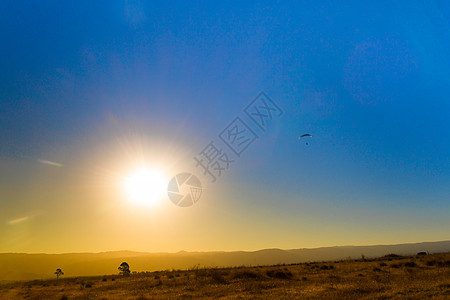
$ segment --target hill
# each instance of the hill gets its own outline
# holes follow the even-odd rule
[[[177,269],[188,269],[195,266],[212,267],[247,266],[285,264],[318,261],[324,261],[359,258],[363,255],[368,258],[381,256],[391,253],[402,255],[411,255],[423,251],[430,253],[450,252],[450,241],[389,245],[363,246],[344,246],[303,249],[282,250],[278,249],[268,249],[256,251],[212,252],[151,253],[127,251],[120,251],[96,253],[39,254],[7,253],[0,254],[0,280],[5,281],[43,279],[52,278],[56,268],[62,268],[66,277],[102,275],[117,274],[117,268],[121,262],[126,261],[130,264],[131,270],[136,272]]]

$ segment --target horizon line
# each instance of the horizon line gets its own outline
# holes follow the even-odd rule
[[[88,252],[90,251],[74,252],[48,253],[44,252],[0,252],[0,255],[5,254],[18,254],[41,255],[57,255],[80,254],[102,254],[107,253],[128,252],[146,254],[177,254],[181,252],[192,253],[217,253],[222,252],[222,253],[245,252],[255,252],[267,250],[279,250],[283,251],[300,250],[309,250],[325,248],[348,247],[365,247],[388,246],[409,245],[416,244],[433,243],[437,243],[450,242],[450,240],[439,240],[437,241],[408,242],[392,244],[376,244],[354,245],[345,245],[323,246],[316,247],[294,248],[285,249],[281,248],[265,248],[254,250],[215,250],[195,251],[191,251],[181,250],[173,252],[168,251],[164,252],[139,251],[135,250],[118,250],[100,251],[96,251]]]

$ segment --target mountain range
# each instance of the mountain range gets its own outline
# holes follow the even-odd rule
[[[209,252],[187,252],[183,251],[175,253],[155,253],[128,251],[120,251],[92,253],[40,254],[12,253],[0,253],[0,281],[7,281],[45,279],[52,278],[56,269],[61,268],[64,272],[66,277],[89,276],[117,274],[119,265],[125,260],[130,266],[130,270],[139,272],[148,271],[179,269],[187,269],[195,267],[219,267],[287,264],[318,261],[331,261],[347,259],[378,257],[389,254],[412,255],[419,252],[438,253],[450,251],[450,241],[440,241],[438,242],[429,242],[391,245],[357,246],[342,246],[285,250],[277,249],[267,249],[255,251]]]

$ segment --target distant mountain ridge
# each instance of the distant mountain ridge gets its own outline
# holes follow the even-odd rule
[[[285,264],[313,261],[328,261],[359,258],[363,255],[367,257],[377,257],[392,253],[403,255],[411,255],[423,251],[431,253],[450,252],[450,241],[441,241],[437,242],[430,242],[390,245],[360,246],[342,246],[285,250],[277,249],[267,249],[255,251],[209,252],[188,252],[182,251],[175,253],[153,253],[129,251],[118,251],[95,253],[38,254],[10,253],[0,253],[0,280],[28,280],[52,278],[56,268],[62,268],[66,277],[114,274],[118,273],[117,267],[124,261],[129,263],[131,271],[150,271],[172,269],[188,269],[195,266],[206,267],[214,267],[268,265],[287,263]]]

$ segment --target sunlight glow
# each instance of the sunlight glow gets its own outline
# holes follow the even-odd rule
[[[154,205],[161,202],[166,192],[167,185],[167,181],[165,177],[162,172],[155,170],[149,170],[145,168],[140,168],[129,176],[125,178],[124,187],[125,192],[128,199],[129,200],[137,204]]]

